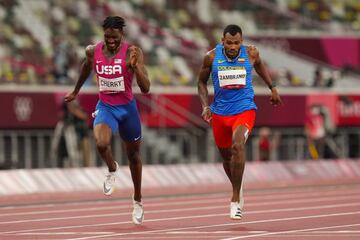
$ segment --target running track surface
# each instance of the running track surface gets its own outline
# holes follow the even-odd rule
[[[50,194],[6,197],[0,199],[0,239],[42,239],[141,239],[222,239],[230,240],[235,239],[286,240],[312,240],[317,239],[336,240],[360,239],[360,179],[353,179],[352,181],[321,184],[316,183],[298,184],[287,184],[280,187],[245,187],[245,206],[243,219],[239,221],[229,220],[229,186],[206,186],[198,188],[184,189],[177,188],[149,191],[145,191],[143,198],[145,209],[145,222],[140,226],[133,225],[131,221],[131,207],[130,192],[118,190],[111,198],[102,196],[100,192],[69,194]]]

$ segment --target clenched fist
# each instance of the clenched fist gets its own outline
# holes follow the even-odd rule
[[[74,100],[76,98],[77,94],[78,93],[72,92],[71,93],[67,93],[64,98],[65,102],[70,102]]]

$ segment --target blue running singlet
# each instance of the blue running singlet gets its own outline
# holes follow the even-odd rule
[[[213,102],[211,105],[211,111],[216,114],[225,116],[229,116],[241,113],[248,110],[257,109],[254,99],[254,92],[252,84],[252,71],[253,67],[249,60],[246,48],[243,44],[240,48],[240,53],[238,57],[230,61],[224,54],[224,46],[221,44],[217,44],[215,51],[215,56],[212,65],[212,69],[211,76],[213,83],[215,93]]]

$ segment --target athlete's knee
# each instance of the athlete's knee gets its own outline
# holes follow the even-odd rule
[[[101,152],[106,150],[110,145],[110,141],[102,139],[96,139],[96,145],[97,149]]]
[[[231,157],[229,158],[223,158],[223,163],[227,164],[231,162]]]
[[[130,162],[132,163],[136,163],[141,161],[140,158],[140,152],[137,150],[132,150],[128,151],[127,155]]]
[[[101,151],[105,151],[108,147],[110,147],[112,135],[111,128],[105,124],[99,124],[95,126],[94,131],[95,141],[97,149],[101,152]]]
[[[232,149],[232,154],[237,156],[243,154],[245,151],[245,144],[242,142],[235,142],[234,144],[233,142]]]

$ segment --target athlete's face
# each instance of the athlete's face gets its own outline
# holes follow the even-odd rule
[[[222,40],[224,46],[225,52],[227,56],[228,57],[232,59],[237,57],[238,56],[240,47],[243,41],[242,37],[240,33],[238,33],[235,35],[234,36],[229,33],[226,33]]]
[[[112,28],[108,28],[104,30],[104,38],[107,49],[111,52],[114,52],[119,49],[118,48],[120,45],[122,38],[123,34],[122,30]]]

